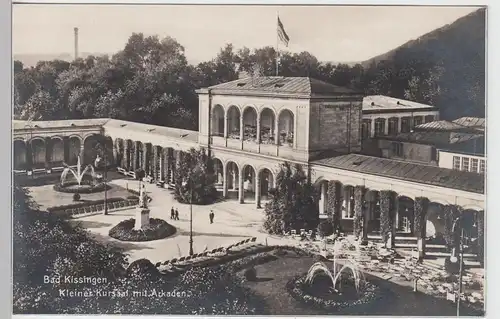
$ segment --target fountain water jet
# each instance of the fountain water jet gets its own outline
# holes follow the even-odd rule
[[[81,183],[86,172],[90,170],[91,172],[90,174],[92,178],[93,184],[95,183],[95,174],[94,167],[90,164],[87,165],[83,170],[82,172],[81,167],[81,163],[80,156],[78,156],[77,161],[77,169],[76,171],[72,168],[68,166],[65,168],[61,174],[61,178],[60,185],[64,186],[65,181],[69,172],[71,172],[75,178],[77,182],[78,186],[81,186]]]

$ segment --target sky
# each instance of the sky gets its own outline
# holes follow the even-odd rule
[[[141,32],[146,35],[171,36],[184,46],[188,61],[195,63],[212,59],[226,43],[232,43],[237,49],[245,46],[252,49],[270,45],[275,47],[277,38],[276,29],[278,14],[291,40],[287,49],[280,44],[280,48],[292,52],[308,51],[316,56],[320,61],[347,62],[363,61],[388,51],[408,41],[447,24],[478,9],[477,7],[463,7],[357,6],[265,6],[173,5],[104,5],[14,4],[13,9],[13,54],[74,54],[74,27],[79,27],[79,52],[112,54],[122,49],[132,32]]]

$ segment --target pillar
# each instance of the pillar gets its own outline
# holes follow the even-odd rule
[[[227,138],[228,132],[228,121],[227,112],[225,112],[224,115],[224,138]]]
[[[257,136],[256,134],[257,143],[260,144],[261,140],[260,123],[260,114],[261,113],[257,114]]]
[[[164,154],[164,174],[165,174],[164,178],[166,183],[168,184],[170,183],[171,165],[171,161],[172,161],[170,152],[170,148],[164,148],[163,152]]]
[[[151,148],[150,148],[148,143],[143,143],[142,163],[142,168],[145,172],[146,175],[151,175],[151,172],[150,167],[151,169],[150,160],[150,156]]]
[[[157,172],[158,164],[157,166],[158,157],[157,146],[154,145],[152,146],[153,160],[151,164],[152,176],[155,181],[158,180],[158,170]]]
[[[368,239],[368,233],[369,223],[373,214],[374,203],[371,199],[366,202],[367,207],[364,209],[363,214],[362,236],[362,242],[363,244],[367,243]]]
[[[69,142],[69,138],[67,137],[63,137],[63,149],[64,155],[63,159],[64,163],[68,164],[69,162],[69,149],[70,147]]]
[[[238,195],[239,202],[240,204],[244,203],[244,174],[243,167],[239,172]]]
[[[400,133],[402,132],[402,117],[399,117],[398,120],[398,129],[397,127],[398,133]]]
[[[112,160],[114,165],[115,163],[117,167],[120,164],[116,161],[118,161],[118,152],[119,154],[118,147],[118,142],[115,140],[112,144],[113,159]]]
[[[240,140],[243,141],[244,133],[244,112],[241,112],[240,119]]]
[[[319,213],[321,214],[325,214],[326,212],[326,208],[325,210],[326,204],[327,192],[327,188],[326,183],[321,183],[320,186],[320,202]]]
[[[275,144],[277,145],[281,144],[279,142],[279,124],[279,114],[278,114],[275,119],[275,133],[274,131],[275,139]],[[295,133],[294,135],[294,142],[295,140]],[[295,115],[294,118],[295,120]]]
[[[164,149],[160,147],[159,149],[158,156],[158,166],[159,164],[158,170],[158,174],[159,174],[158,178],[160,181],[164,181],[165,180],[164,175]]]
[[[129,162],[130,152],[127,141],[124,141],[123,146],[123,151],[122,164],[122,168],[123,168],[128,171],[129,169]]]
[[[81,164],[85,164],[84,151],[84,143],[85,145],[84,141],[83,141],[80,146],[80,154],[79,152],[80,162]]]
[[[384,121],[384,135],[387,136],[388,134],[388,130],[389,126],[388,119],[383,119]]]
[[[134,142],[133,146],[132,155],[132,170],[136,170],[139,168],[138,164],[139,156],[139,144],[138,142]]]
[[[229,174],[226,172],[228,172],[228,168],[226,163],[223,163],[223,198],[225,198],[227,197],[228,185],[227,179]]]
[[[261,180],[260,182],[261,175],[260,173],[256,173],[255,178],[255,183],[254,188],[255,186],[255,200],[256,208],[261,208],[261,186],[260,188]]]
[[[375,135],[375,120],[370,120],[370,137],[372,137],[372,139]]]

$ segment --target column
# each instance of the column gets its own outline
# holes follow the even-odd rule
[[[261,203],[261,196],[260,177],[261,174],[259,174],[257,173],[255,177],[255,200],[256,208],[261,208],[260,201]]]
[[[163,152],[164,154],[164,170],[165,174],[164,178],[166,183],[169,184],[170,182],[171,164],[171,159],[170,148],[164,148]]]
[[[117,167],[120,164],[116,161],[118,161],[118,147],[119,147],[116,140],[112,143],[113,159],[112,158],[114,164],[115,162]]]
[[[127,141],[125,140],[123,144],[123,154],[121,166],[126,170],[128,171],[129,169],[129,164],[130,150],[129,150]]]
[[[321,183],[320,190],[320,197],[319,206],[320,204],[319,210],[319,214],[325,214],[326,212],[325,208],[327,199],[327,184],[325,183]]]
[[[148,148],[148,143],[143,143],[142,164],[142,168],[145,172],[146,175],[151,175],[150,166],[150,152],[151,150],[149,146]]]
[[[157,169],[158,165],[157,166],[158,157],[157,146],[154,145],[152,146],[153,160],[151,164],[152,176],[155,181],[159,180],[158,179],[158,173]]]
[[[243,111],[240,116],[240,141],[243,141],[244,133],[244,129],[243,122],[244,124],[243,117]]]
[[[275,119],[275,130],[274,134],[275,144],[278,145],[279,145],[279,114],[278,114]],[[295,140],[295,135],[294,138]]]
[[[85,154],[84,149],[84,142],[82,142],[82,144],[80,146],[80,154],[79,152],[80,159],[80,163],[82,164],[86,164],[85,161],[84,152]]]
[[[136,170],[139,168],[138,164],[139,155],[139,151],[138,142],[134,142],[133,146],[132,155],[132,170]]]
[[[158,175],[159,174],[158,178],[160,181],[164,181],[164,150],[165,149],[161,148],[159,150],[158,157],[159,171]]]
[[[363,244],[367,243],[368,239],[368,231],[369,223],[373,214],[372,209],[373,211],[374,204],[370,197],[370,200],[366,201],[367,208],[364,208],[363,215],[362,236],[362,242]]]
[[[397,126],[398,133],[401,133],[402,131],[402,117],[399,117],[398,120],[398,128]]]
[[[239,172],[239,181],[238,196],[239,202],[240,204],[244,203],[244,173],[242,168]]]
[[[260,141],[261,136],[260,127],[260,114],[257,114],[257,136],[256,134],[257,138],[257,143],[260,144],[261,140]]]
[[[227,112],[225,112],[224,115],[224,138],[227,138],[228,132],[228,123]]]
[[[371,119],[373,120],[370,120],[370,137],[372,137],[372,139],[375,135],[375,120]]]
[[[228,173],[228,169],[227,164],[223,164],[223,198],[226,198],[227,196],[228,187],[227,186],[227,179],[229,174]]]

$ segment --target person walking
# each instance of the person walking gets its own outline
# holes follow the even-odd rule
[[[175,212],[173,206],[171,209],[171,215],[170,219],[175,219]]]
[[[174,220],[175,218],[175,220],[179,220],[179,213],[176,207],[175,212]]]
[[[214,213],[213,210],[211,210],[209,215],[210,223],[211,224],[213,224],[214,217]]]

